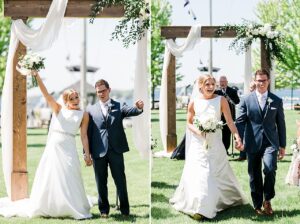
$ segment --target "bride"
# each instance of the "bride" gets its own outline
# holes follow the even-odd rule
[[[230,114],[229,106],[225,98],[214,94],[216,81],[212,75],[202,75],[198,80],[198,85],[200,93],[190,103],[188,107],[187,122],[187,128],[191,131],[186,154],[186,159],[180,183],[170,201],[173,207],[177,210],[185,213],[199,220],[205,217],[210,219],[215,217],[216,213],[229,207],[247,203],[245,197],[227,159],[226,151],[222,142],[222,133],[220,129],[213,133],[203,133],[193,125],[194,116],[202,116],[213,115],[220,121],[222,112],[224,114],[227,124],[235,138],[235,147],[242,151],[243,145],[237,131]]]
[[[77,92],[72,89],[64,91],[63,98],[65,104],[65,108],[55,101],[53,97],[49,94],[40,77],[36,71],[31,72],[37,79],[38,84],[43,95],[52,109],[53,113],[46,147],[38,166],[32,188],[30,198],[12,202],[6,201],[6,204],[1,199],[0,211],[0,215],[7,217],[15,216],[28,217],[35,217],[39,216],[52,217],[63,217],[68,216],[77,219],[91,218],[90,209],[90,205],[86,195],[81,175],[80,164],[75,143],[75,137],[79,127],[81,130],[81,138],[85,154],[85,161],[87,166],[92,165],[87,137],[87,130],[89,118],[88,114],[79,108],[79,97]]]

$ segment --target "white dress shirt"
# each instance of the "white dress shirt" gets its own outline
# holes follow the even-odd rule
[[[260,93],[256,90],[256,95],[261,109],[263,110],[266,103],[266,102],[268,95],[268,91],[266,91],[266,92],[262,94]]]
[[[102,112],[105,118],[107,116],[108,110],[108,106],[111,102],[111,99],[108,99],[107,101],[103,103],[102,101],[99,101]]]

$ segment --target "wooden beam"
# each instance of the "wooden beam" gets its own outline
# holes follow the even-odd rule
[[[177,145],[176,124],[176,74],[175,76],[176,70],[176,58],[170,52],[170,59],[169,64],[167,70],[167,115],[168,113],[167,122],[167,152],[173,152]]]
[[[27,144],[27,113],[26,109],[27,91],[27,86],[26,77],[22,75],[15,69],[20,55],[26,55],[26,48],[20,41],[18,47],[14,56],[13,65],[13,129],[13,164],[11,180],[11,200],[13,201],[29,197],[28,196],[28,187],[27,164],[27,154],[26,150]]]
[[[53,0],[4,0],[4,16],[9,17],[46,17],[50,6]],[[95,0],[69,0],[68,3],[65,15],[65,17],[89,17],[91,13],[91,7],[95,2]],[[124,15],[124,6],[114,6],[106,8],[96,17],[108,18],[123,17]]]
[[[261,69],[266,69],[270,74],[271,69],[271,65],[270,56],[268,52],[266,51],[265,46],[265,45],[262,39],[261,40],[260,46],[261,48]]]
[[[161,36],[167,39],[182,38],[186,38],[189,32],[190,32],[191,26],[162,26],[161,29]],[[229,30],[224,32],[222,36],[217,36],[216,33],[217,29],[221,27],[222,26],[202,26],[201,29],[201,37],[206,38],[232,38],[236,37],[236,33],[235,30]]]

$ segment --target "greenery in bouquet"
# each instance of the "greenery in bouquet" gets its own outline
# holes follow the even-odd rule
[[[28,54],[19,56],[19,60],[18,65],[20,66],[19,71],[20,69],[21,74],[26,75],[31,75],[31,71],[33,70],[38,71],[45,68],[44,61],[46,59],[36,54],[28,53]],[[38,86],[37,82],[36,77],[32,76],[32,86],[34,87]]]

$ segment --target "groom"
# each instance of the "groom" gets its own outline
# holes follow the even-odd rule
[[[122,122],[125,117],[136,116],[143,112],[143,101],[140,100],[136,102],[136,107],[121,106],[119,102],[114,101],[109,95],[111,90],[107,81],[101,79],[95,83],[96,94],[100,100],[87,109],[90,116],[88,134],[89,143],[93,164],[98,192],[99,196],[98,201],[98,206],[102,217],[107,218],[109,213],[110,207],[108,199],[107,179],[108,175],[108,164],[117,189],[117,190],[120,201],[120,210],[123,215],[128,216],[130,211],[127,191],[125,171],[123,153],[129,151],[129,147],[127,141]]]
[[[279,160],[283,158],[285,154],[286,138],[286,131],[284,114],[282,101],[280,98],[268,91],[270,80],[269,73],[265,70],[258,70],[255,74],[256,90],[245,97],[240,104],[240,115],[236,120],[236,125],[239,131],[241,138],[244,139],[244,150],[246,151],[248,160],[248,172],[250,180],[251,195],[255,211],[259,215],[264,214],[269,215],[273,214],[271,203],[271,199],[275,196],[275,180],[277,165],[277,154]],[[263,171],[264,175],[264,181],[262,175],[262,162],[264,165]],[[264,210],[260,209],[263,205]]]

